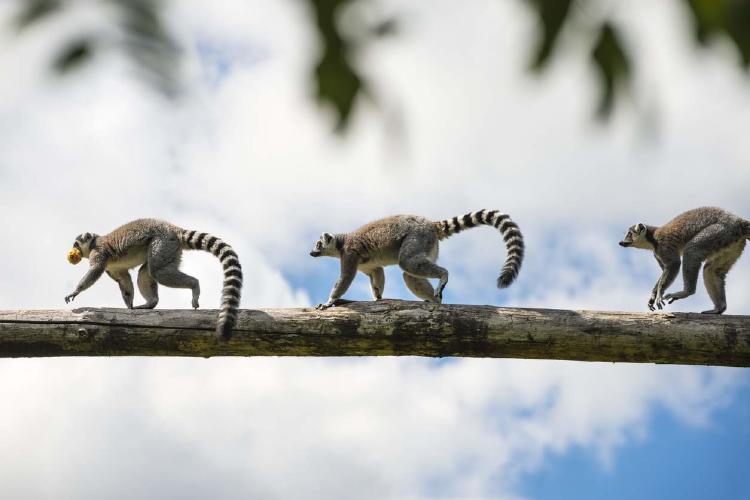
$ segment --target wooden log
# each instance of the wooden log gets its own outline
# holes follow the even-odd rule
[[[590,361],[750,366],[750,316],[716,316],[686,313],[637,313],[508,308],[468,305],[439,305],[420,302],[385,300],[377,302],[355,302],[322,311],[308,308],[241,310],[233,338],[228,343],[215,340],[213,331],[217,315],[215,310],[152,310],[100,309],[0,311],[0,357],[99,356],[400,356],[516,358]]]

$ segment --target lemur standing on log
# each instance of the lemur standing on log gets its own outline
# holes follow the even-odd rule
[[[649,309],[654,310],[654,305],[661,310],[665,302],[670,303],[694,294],[701,264],[704,260],[703,277],[705,287],[715,308],[702,312],[706,314],[721,314],[726,310],[725,279],[728,272],[741,254],[750,235],[750,221],[744,219],[719,208],[711,207],[703,207],[684,212],[665,224],[658,227],[638,223],[629,228],[624,238],[619,244],[624,247],[631,247],[652,250],[656,259],[663,271],[653,290],[648,303]],[[673,283],[680,269],[682,256],[684,286],[682,291],[663,295],[664,291]]]
[[[83,256],[90,260],[90,268],[73,293],[65,297],[66,304],[96,282],[104,272],[118,283],[124,302],[128,308],[133,308],[134,289],[129,269],[140,266],[137,279],[138,289],[147,302],[134,308],[153,309],[158,303],[157,283],[174,288],[188,288],[192,290],[192,308],[199,308],[200,285],[197,279],[181,272],[179,266],[183,249],[195,249],[207,251],[218,257],[222,264],[224,277],[221,310],[219,314],[216,331],[219,338],[228,339],[236,322],[242,284],[242,271],[238,257],[230,245],[210,234],[186,230],[164,221],[152,219],[139,219],[128,223],[103,236],[90,233],[81,234],[76,239],[68,256],[70,263],[77,264]]]
[[[441,303],[443,290],[447,284],[449,274],[447,270],[435,264],[438,256],[438,242],[456,233],[480,224],[493,226],[501,232],[507,247],[507,257],[497,282],[499,289],[509,286],[517,276],[524,256],[524,241],[518,226],[507,215],[495,210],[484,210],[436,222],[421,217],[410,215],[396,215],[372,222],[351,233],[334,234],[323,233],[310,253],[312,257],[327,256],[340,258],[341,272],[327,302],[317,305],[316,309],[324,309],[333,306],[348,289],[358,270],[369,276],[373,295],[376,300],[381,300],[385,282],[383,266],[398,264],[403,270],[403,278],[410,291],[419,298],[429,302]],[[427,278],[439,278],[437,289],[433,288]]]

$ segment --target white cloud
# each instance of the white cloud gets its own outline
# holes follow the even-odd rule
[[[535,470],[548,453],[562,454],[572,447],[591,447],[606,457],[628,440],[647,438],[649,414],[654,405],[666,406],[686,424],[702,424],[729,393],[736,373],[728,370],[557,362],[470,360],[436,365],[424,360],[396,358],[328,360],[290,359],[89,359],[17,360],[0,365],[0,396],[13,404],[0,415],[0,465],[5,493],[19,499],[53,495],[57,498],[106,497],[173,498],[196,497],[235,498],[259,495],[268,498],[359,498],[508,495],[521,473]],[[29,481],[30,470],[45,477],[45,481]]]
[[[383,8],[403,15],[404,33],[365,52],[362,68],[372,76],[382,109],[362,105],[346,140],[329,134],[330,119],[309,98],[308,76],[316,41],[299,2],[174,2],[169,21],[184,44],[189,88],[181,100],[165,104],[134,78],[125,59],[102,58],[78,77],[52,82],[41,78],[56,36],[40,33],[17,39],[3,32],[0,65],[17,70],[18,78],[0,82],[0,197],[5,208],[2,308],[58,308],[84,271],[63,261],[73,236],[85,231],[105,232],[134,217],[155,216],[220,235],[237,249],[247,273],[243,307],[292,306],[324,300],[310,294],[310,284],[293,286],[289,276],[312,276],[323,264],[306,256],[313,239],[322,231],[344,231],[388,213],[413,212],[440,219],[484,207],[510,212],[526,233],[528,256],[518,282],[506,292],[492,288],[504,256],[501,240],[490,230],[471,231],[445,242],[440,260],[452,273],[445,300],[545,307],[642,310],[659,270],[650,254],[618,248],[619,231],[639,220],[656,224],[698,204],[719,204],[747,216],[748,150],[741,126],[747,122],[750,96],[734,67],[694,55],[680,38],[685,29],[668,6],[642,1],[617,9],[641,58],[635,111],[622,111],[607,128],[597,129],[589,118],[594,89],[589,68],[566,53],[542,81],[523,74],[532,20],[521,3],[477,2],[383,2]],[[714,410],[729,403],[741,375],[737,370],[576,363],[464,360],[438,365],[418,359],[213,359],[61,359],[0,362],[0,398],[12,402],[0,418],[0,479],[8,496],[98,497],[257,497],[512,496],[520,476],[538,469],[547,457],[581,446],[598,455],[605,466],[616,467],[616,449],[634,440],[647,439],[652,411],[663,406],[685,425],[710,425]],[[184,258],[184,270],[202,280],[202,307],[217,307],[220,268],[210,255],[191,253]],[[750,260],[744,258],[728,278],[730,312],[748,313]],[[75,305],[112,306],[121,303],[116,285],[105,279],[77,298]],[[196,46],[206,40],[226,50],[227,73],[218,73]],[[642,125],[652,99],[659,103],[659,141],[643,141]],[[186,307],[189,299],[184,291],[162,289],[161,307]],[[704,291],[669,310],[700,310],[708,303]],[[387,295],[407,297],[396,271],[389,273]],[[395,143],[389,128],[403,119],[403,143]],[[364,297],[368,285],[360,278],[354,286]],[[242,58],[242,47],[262,58]]]

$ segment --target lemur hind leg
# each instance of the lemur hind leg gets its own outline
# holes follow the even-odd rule
[[[426,230],[421,230],[410,233],[403,241],[400,249],[399,258],[399,266],[407,273],[416,278],[436,278],[440,280],[433,296],[433,301],[438,303],[442,302],[442,293],[448,281],[449,274],[447,270],[432,262],[437,253],[436,248],[438,244],[437,236],[434,232]]]
[[[378,267],[373,269],[367,274],[370,279],[371,289],[373,296],[375,300],[381,300],[384,291],[385,279],[384,271],[382,267]]]
[[[711,263],[707,262],[704,266],[703,271],[703,279],[706,290],[714,306],[714,308],[710,310],[702,311],[702,314],[720,314],[724,312],[726,308],[725,285],[724,276],[720,276],[715,268]]]
[[[148,271],[151,277],[158,283],[168,287],[177,288],[188,288],[192,290],[192,308],[199,308],[199,303],[200,287],[197,279],[184,273],[179,270],[181,251],[181,247],[179,239],[175,236],[169,235],[154,239],[149,246],[148,253]]]
[[[120,271],[107,271],[107,274],[118,283],[122,297],[128,309],[133,309],[134,289],[132,279],[127,269]]]
[[[424,278],[418,278],[404,272],[403,277],[405,283],[408,288],[415,296],[428,302],[436,302],[434,288],[428,280]]]
[[[158,303],[159,298],[158,295],[158,287],[157,283],[150,275],[148,271],[148,264],[143,264],[140,268],[138,272],[137,282],[139,291],[146,301],[144,304],[135,306],[136,309],[153,309]]]
[[[726,309],[726,305],[725,282],[726,276],[731,268],[741,255],[746,243],[744,238],[736,243],[708,258],[703,269],[703,274],[704,284],[710,298],[714,305],[714,309],[703,311],[702,314],[722,314]]]
[[[701,231],[688,242],[684,248],[682,261],[683,281],[683,290],[681,291],[664,295],[663,299],[669,303],[688,297],[695,293],[698,276],[702,262],[711,254],[731,243],[731,241],[725,241],[724,234],[728,233],[722,224],[714,224],[705,228]]]

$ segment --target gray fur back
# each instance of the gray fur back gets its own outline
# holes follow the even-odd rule
[[[748,221],[736,215],[717,207],[701,207],[684,212],[662,226],[656,229],[655,236],[668,242],[681,243],[688,242],[700,232],[713,225],[720,225],[723,239],[734,241],[750,237]]]
[[[155,219],[147,218],[145,219],[138,219],[125,224],[117,228],[111,232],[97,239],[97,245],[110,257],[118,257],[131,250],[131,248],[148,245],[156,236],[178,236],[182,229],[166,221]]]

